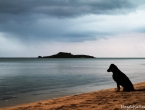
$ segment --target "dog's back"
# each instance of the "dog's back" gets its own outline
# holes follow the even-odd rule
[[[113,79],[118,83],[125,89],[122,90],[127,91],[134,91],[134,89],[133,85],[130,80],[125,74],[121,72],[122,73],[115,75],[117,74],[113,74]]]

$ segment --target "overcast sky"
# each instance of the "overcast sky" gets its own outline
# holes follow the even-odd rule
[[[40,55],[43,56],[55,54],[59,52],[70,52],[73,54],[84,54],[91,55],[97,57],[145,57],[145,0],[0,0],[0,57],[36,57]]]

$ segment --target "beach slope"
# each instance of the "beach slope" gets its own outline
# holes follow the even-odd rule
[[[145,82],[141,82],[141,83],[134,84],[136,90],[140,90],[139,91],[129,92],[115,92],[115,88],[114,88],[103,90],[87,93],[76,95],[63,97],[59,98],[55,98],[50,100],[46,100],[28,104],[20,105],[12,107],[2,108],[0,110],[127,110],[127,107],[130,107],[132,110],[131,106],[132,107],[139,107],[135,109],[141,110],[145,110]]]

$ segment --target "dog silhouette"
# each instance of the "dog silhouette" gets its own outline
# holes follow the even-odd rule
[[[113,75],[112,76],[114,80],[117,84],[117,91],[120,91],[120,86],[124,87],[123,88],[123,91],[135,91],[134,87],[132,83],[128,77],[122,72],[120,71],[116,65],[113,64],[112,63],[107,71],[108,72],[113,72]]]

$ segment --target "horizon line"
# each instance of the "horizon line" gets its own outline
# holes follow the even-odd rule
[[[145,59],[145,57],[94,57],[94,59]],[[0,59],[5,58],[39,58],[37,57],[0,57]],[[47,59],[46,57],[45,59]],[[54,59],[53,57],[52,59]],[[50,59],[50,58],[49,57],[49,59]],[[58,58],[57,57],[57,59],[58,59]],[[86,59],[86,58],[85,57],[85,59]],[[91,59],[92,59],[92,58],[91,57]]]

